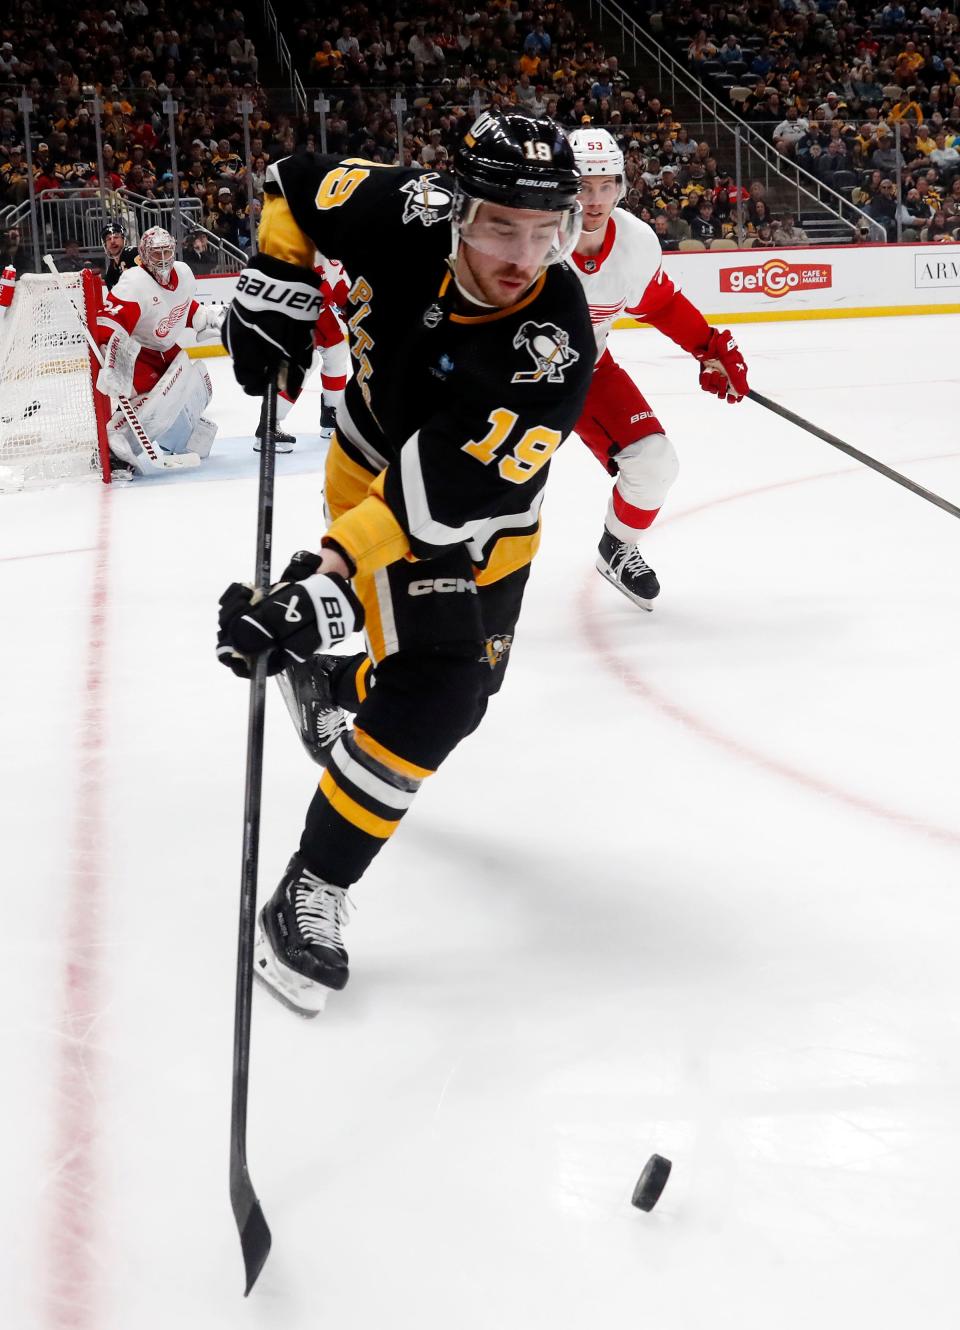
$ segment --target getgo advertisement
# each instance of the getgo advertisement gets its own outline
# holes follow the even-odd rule
[[[777,257],[758,264],[722,268],[719,273],[719,288],[722,293],[753,295],[761,294],[772,299],[780,299],[793,292],[828,289],[832,286],[832,265],[807,262],[795,263]]]

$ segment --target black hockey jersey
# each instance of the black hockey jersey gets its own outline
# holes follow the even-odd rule
[[[453,178],[436,172],[378,165],[367,161],[304,154],[284,159],[269,169],[260,244],[265,253],[304,264],[311,262],[310,246],[343,263],[352,281],[346,313],[355,370],[337,417],[337,435],[347,453],[374,474],[384,472],[377,488],[418,558],[429,558],[454,545],[466,545],[474,565],[483,569],[499,537],[536,531],[550,457],[580,416],[592,373],[595,341],[580,282],[564,264],[550,267],[512,307],[485,310],[463,301],[449,270]]]
[[[117,258],[107,258],[103,279],[108,290],[112,290],[124,272],[135,265],[138,257],[138,250],[134,247],[125,247]]]

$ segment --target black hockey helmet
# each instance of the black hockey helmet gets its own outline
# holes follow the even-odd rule
[[[580,179],[571,147],[560,127],[548,118],[516,113],[481,112],[465,135],[454,160],[456,186],[452,214],[452,259],[456,261],[461,243],[509,262],[522,259],[512,253],[513,241],[484,219],[484,204],[495,204],[505,208],[556,214],[556,231],[538,262],[541,268],[564,260],[575,247],[583,220],[578,198]]]
[[[123,221],[118,218],[115,218],[108,221],[102,226],[100,234],[101,242],[105,242],[108,237],[112,235],[119,235],[126,239],[127,231]]]
[[[580,186],[580,178],[571,148],[561,128],[549,118],[516,113],[483,112],[471,125],[455,155],[454,172],[460,189],[472,198],[511,207],[535,210],[561,211],[575,207]]]

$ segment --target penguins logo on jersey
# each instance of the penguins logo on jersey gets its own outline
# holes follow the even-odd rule
[[[512,644],[512,635],[506,634],[498,634],[487,639],[483,646],[483,653],[479,658],[480,663],[485,663],[494,670],[507,654]]]
[[[513,346],[518,349],[526,348],[534,360],[537,368],[531,371],[519,371],[512,377],[511,383],[532,383],[540,381],[545,375],[548,382],[555,383],[563,382],[565,370],[580,360],[579,353],[569,347],[569,334],[553,323],[539,324],[528,320],[520,327],[513,340]]]
[[[405,204],[402,219],[403,224],[418,220],[426,226],[448,219],[452,205],[452,193],[437,183],[439,177],[436,173],[430,172],[409,181],[401,187],[400,191],[405,197]]]

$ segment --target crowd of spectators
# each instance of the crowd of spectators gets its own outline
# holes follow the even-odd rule
[[[456,9],[452,0],[383,0],[378,8],[350,2],[335,12],[305,0],[286,31],[307,88],[321,88],[330,103],[323,127],[328,150],[379,161],[447,168],[466,121],[481,106],[551,114],[569,129],[590,123],[610,129],[625,151],[627,191],[624,206],[653,225],[664,248],[741,241],[758,247],[808,242],[792,216],[772,212],[762,184],[754,181],[741,197],[709,142],[696,139],[660,97],[641,86],[559,0],[522,11],[517,0],[496,0],[486,9]],[[21,204],[29,191],[18,95],[30,93],[36,188],[94,193],[100,186],[92,111],[94,95],[102,104],[104,186],[157,200],[173,197],[174,179],[164,99],[175,99],[179,194],[200,201],[200,220],[209,231],[243,250],[249,246],[268,163],[300,146],[321,146],[318,113],[281,111],[259,81],[264,75],[242,11],[200,0],[183,18],[164,7],[168,0],[121,0],[117,9],[82,9],[65,27],[48,6],[26,0],[13,27],[0,30],[0,206]],[[917,45],[915,29],[878,18],[872,28],[859,25],[847,0],[747,0],[738,9],[673,0],[653,17],[663,35],[689,40],[689,62],[707,78],[715,65],[742,96],[739,105],[788,154],[843,188],[892,234],[897,221],[950,237],[960,219],[960,79],[944,44],[955,37],[958,22],[943,11],[924,9],[932,39]],[[881,95],[875,106],[858,101],[834,43],[856,30],[870,36],[859,56],[858,73],[871,73]],[[897,159],[887,131],[899,119],[905,186],[902,199],[890,198],[889,181]],[[187,258],[201,272],[213,262],[209,244],[199,236],[188,241]],[[251,101],[251,170],[246,169],[240,99]],[[28,263],[22,236],[7,236],[6,255],[17,267]],[[886,82],[900,69],[902,94],[888,106]],[[941,83],[923,80],[937,59],[942,63]],[[403,98],[399,130],[395,98]]]
[[[739,5],[696,5],[690,0],[669,0],[651,15],[651,27],[661,39],[675,44],[692,69],[773,142],[777,150],[850,199],[883,227],[891,240],[906,228],[909,239],[960,239],[960,208],[954,184],[960,173],[960,22],[954,7],[930,3],[874,5],[851,0],[749,0]]]
[[[65,17],[58,7],[26,0],[18,9],[15,24],[0,25],[0,207],[16,206],[28,198],[28,173],[19,98],[26,91],[33,105],[30,118],[34,187],[95,198],[101,186],[93,112],[95,96],[100,98],[105,190],[125,188],[150,202],[174,197],[173,160],[164,101],[172,97],[179,109],[174,123],[180,196],[200,201],[189,214],[215,235],[241,248],[247,247],[268,161],[296,147],[295,117],[269,111],[267,95],[258,82],[259,59],[242,11],[202,0],[175,14],[160,0],[121,0],[115,9],[84,8]],[[248,180],[240,101],[250,100],[253,170]],[[21,235],[6,235],[6,255],[19,269],[31,265]],[[188,250],[199,271],[210,265],[209,244],[189,241]]]
[[[439,0],[423,18],[423,8],[397,3],[372,11],[362,4],[348,5],[335,16],[308,0],[299,13],[291,44],[301,55],[304,82],[321,87],[331,106],[325,123],[328,149],[378,161],[446,168],[464,127],[463,118],[480,106],[548,114],[570,129],[589,124],[603,126],[615,136],[625,153],[627,193],[623,205],[655,227],[665,248],[709,246],[742,235],[752,244],[774,245],[778,227],[788,221],[745,214],[738,226],[734,184],[718,164],[710,142],[695,139],[660,97],[637,83],[561,2],[523,11],[516,0],[503,0],[487,9],[461,10]],[[402,143],[398,131],[394,101],[399,91],[404,101]],[[310,122],[309,142],[315,142],[316,122]]]

